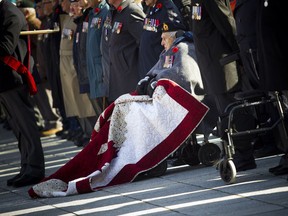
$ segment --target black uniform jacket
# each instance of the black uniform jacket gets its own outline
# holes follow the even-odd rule
[[[238,81],[238,76],[235,64],[230,64],[223,67],[219,61],[226,55],[239,50],[234,33],[236,29],[235,25],[235,21],[230,10],[229,1],[225,0],[192,0],[192,20],[193,28],[192,30],[196,49],[196,53],[205,91],[209,94],[220,94],[236,88]]]
[[[23,63],[25,59],[27,52],[27,36],[20,36],[20,32],[28,29],[28,24],[27,26],[26,20],[23,14],[20,10],[7,0],[3,0],[0,4],[0,56],[4,56],[11,55]],[[4,63],[0,61],[0,93],[17,87],[21,85],[26,81],[24,77],[23,78],[16,71],[12,71],[12,69],[4,64]],[[19,36],[21,38],[18,40]]]

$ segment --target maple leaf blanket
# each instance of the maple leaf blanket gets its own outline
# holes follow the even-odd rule
[[[125,94],[121,96],[113,103],[107,107],[98,119],[95,125],[89,144],[80,152],[63,166],[54,173],[29,189],[28,193],[32,198],[43,197],[54,197],[71,195],[91,192],[109,186],[132,182],[138,174],[149,170],[158,165],[179,147],[191,134],[201,121],[209,109],[196,99],[188,92],[171,80],[163,79],[158,81],[153,96]]]

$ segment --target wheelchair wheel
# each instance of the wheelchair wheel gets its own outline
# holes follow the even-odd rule
[[[165,160],[163,161],[155,167],[148,171],[147,170],[147,175],[151,177],[158,177],[164,175],[167,170],[168,164],[167,165],[167,160]]]
[[[207,166],[211,166],[217,163],[220,159],[221,151],[219,147],[215,144],[211,143],[204,143],[206,144],[202,145],[200,149],[199,148],[198,156],[201,163]]]
[[[197,144],[191,144],[189,143],[182,149],[180,157],[185,163],[191,166],[195,166],[200,164],[200,161],[198,155],[199,150],[201,147],[201,145]]]
[[[237,182],[236,181],[236,168],[232,160],[229,160],[225,159],[221,161],[219,165],[219,169],[221,178],[225,183],[230,184]]]

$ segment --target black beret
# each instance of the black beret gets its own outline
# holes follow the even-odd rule
[[[170,21],[164,22],[160,25],[162,33],[163,32],[169,32],[181,30],[185,30],[185,28],[184,24],[183,24],[177,20],[173,21],[172,21],[168,20]]]

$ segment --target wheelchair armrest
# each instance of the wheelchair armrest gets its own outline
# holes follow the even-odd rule
[[[252,101],[250,100],[255,101],[263,98],[267,98],[269,97],[268,92],[266,92],[259,90],[253,90],[251,91],[239,92],[235,93],[234,97],[235,99],[240,101],[241,100],[247,100]]]

